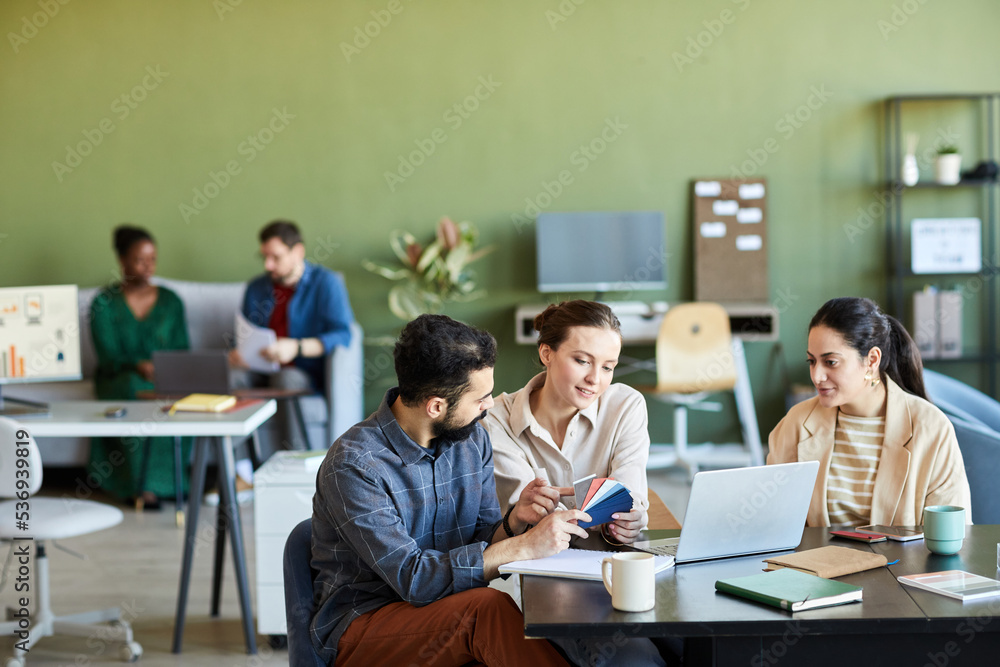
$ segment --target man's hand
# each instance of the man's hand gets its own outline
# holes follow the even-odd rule
[[[549,486],[546,480],[541,478],[537,478],[527,484],[522,491],[511,515],[510,521],[512,529],[516,534],[522,532],[527,525],[537,525],[547,516],[557,509],[561,496],[573,494],[573,488]]]
[[[277,339],[275,343],[265,348],[261,351],[261,355],[269,361],[285,364],[289,363],[295,359],[298,355],[299,343],[297,339],[282,337]]]
[[[228,363],[231,368],[244,369],[248,368],[247,364],[238,350],[234,348],[228,352]]]
[[[640,507],[634,507],[630,512],[626,513],[619,512],[612,515],[615,520],[607,525],[608,534],[614,540],[623,544],[631,544],[637,539],[644,522],[645,510]]]
[[[152,382],[154,378],[154,366],[152,362],[148,360],[143,361],[136,362],[136,371],[141,377],[147,381]]]
[[[527,554],[524,559],[536,559],[556,554],[568,548],[571,539],[574,535],[586,539],[588,535],[587,531],[577,525],[578,521],[590,522],[591,517],[583,511],[577,510],[557,510],[545,517],[529,531],[517,539],[525,540],[524,547]]]

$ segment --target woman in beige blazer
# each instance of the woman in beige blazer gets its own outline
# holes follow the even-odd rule
[[[808,526],[830,526],[832,510],[837,524],[921,525],[924,507],[932,505],[957,505],[970,510],[971,498],[962,456],[951,424],[945,415],[926,399],[919,354],[911,337],[896,319],[885,314],[869,299],[848,297],[829,300],[810,321],[807,354],[811,378],[819,395],[793,407],[770,434],[768,464],[815,460],[821,463],[807,519]]]

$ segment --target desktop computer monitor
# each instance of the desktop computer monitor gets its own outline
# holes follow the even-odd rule
[[[44,412],[48,409],[45,405],[4,396],[5,385],[35,382],[77,380],[82,377],[79,321],[78,290],[76,285],[41,286],[0,288],[0,414],[13,416]]]
[[[628,211],[624,212],[548,212],[540,214],[536,221],[537,289],[541,292],[571,292],[592,291],[596,293],[644,290],[663,290],[667,287],[666,273],[665,226],[663,213],[652,211]]]

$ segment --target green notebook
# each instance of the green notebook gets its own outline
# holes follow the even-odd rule
[[[862,601],[862,588],[790,569],[782,569],[755,575],[716,581],[715,587],[719,591],[790,611],[796,611]]]

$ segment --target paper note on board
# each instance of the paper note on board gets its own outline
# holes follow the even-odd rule
[[[713,202],[713,213],[716,215],[736,215],[739,209],[739,203],[734,200],[718,200]]]
[[[762,221],[763,217],[762,211],[760,208],[753,207],[749,208],[740,208],[737,213],[737,221],[740,223],[758,223]]]
[[[740,235],[736,237],[736,249],[742,251],[760,251],[763,245],[761,235]]]
[[[700,225],[700,232],[702,237],[707,238],[721,238],[726,236],[726,223],[722,222],[705,222]]]
[[[763,183],[748,183],[739,185],[739,197],[742,199],[760,199],[764,197],[765,193],[765,187]]]
[[[695,184],[695,195],[701,197],[718,197],[721,193],[721,184],[717,181],[697,181]]]

